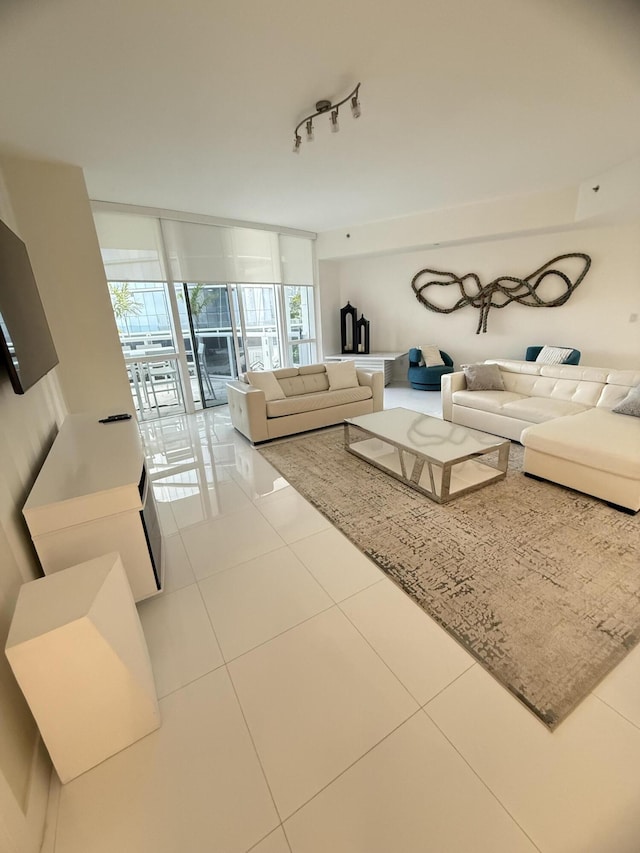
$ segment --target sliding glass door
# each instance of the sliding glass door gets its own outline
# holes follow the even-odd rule
[[[226,382],[237,377],[238,373],[234,342],[235,332],[228,285],[200,283],[176,284],[181,324],[191,373],[194,399],[206,407],[222,405],[227,403]]]
[[[193,364],[198,386],[194,391],[194,398],[202,402],[203,408],[227,403],[226,382],[237,377],[247,370],[275,369],[281,366],[283,349],[275,284],[259,285],[184,283],[177,286],[182,328],[189,359]]]

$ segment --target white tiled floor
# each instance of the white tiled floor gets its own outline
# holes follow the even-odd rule
[[[162,716],[162,728],[60,789],[54,853],[351,853],[519,853],[639,853],[640,840],[640,649],[634,651],[553,735],[302,498],[230,425],[227,407],[143,425],[166,538],[166,592],[138,606],[153,662]],[[388,386],[384,403],[439,414],[440,394]]]

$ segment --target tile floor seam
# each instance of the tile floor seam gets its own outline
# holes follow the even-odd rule
[[[539,853],[544,853],[541,847],[535,843],[533,839],[489,785],[486,781],[463,754],[428,712],[425,705],[421,710],[433,724],[458,755],[464,763],[486,789],[502,809],[508,816]]]
[[[158,696],[158,701],[160,702],[179,691],[188,687],[194,684],[203,678],[205,678],[213,673],[226,666],[224,658],[221,663],[209,670],[198,675],[182,684],[163,694]]]
[[[285,840],[289,849],[290,853],[293,853],[293,848],[289,839],[288,834],[286,830],[286,828],[283,822],[282,827],[283,832],[285,839]]]
[[[292,853],[292,851],[287,838],[282,821],[278,826],[276,826],[249,848],[244,853],[250,853],[256,849],[256,848],[279,828],[281,828],[286,841],[289,848],[290,853]]]
[[[191,684],[219,669],[223,666],[226,672],[239,710],[248,736],[259,766],[272,803],[281,826],[282,826],[282,817],[279,811],[270,785],[257,748],[243,708],[234,682],[226,662],[224,660],[224,656],[216,630],[211,619],[211,615],[205,601],[198,583],[198,593],[201,599],[212,631],[221,654],[223,655],[223,663],[219,666],[207,673],[205,673],[198,678],[194,678],[190,683]],[[265,836],[257,841],[253,846],[254,847],[262,841],[276,829],[279,827],[277,823],[275,827],[274,825]]]
[[[323,585],[320,580],[316,579],[317,582],[325,592],[334,602],[337,606],[345,602],[385,580],[385,576],[380,578],[368,584],[360,589],[353,592],[341,599],[335,599],[327,589]],[[311,571],[306,565],[307,571]],[[299,556],[298,558],[303,562]]]
[[[247,564],[259,559],[268,554],[273,554],[277,551],[290,547],[285,543],[283,546],[279,546],[276,548],[254,557],[251,557],[235,565],[229,566],[203,578],[195,580],[198,583],[203,582],[215,576],[220,576],[237,569],[241,568]]]
[[[233,679],[226,661],[224,667],[235,697],[238,708],[242,716],[243,721],[266,785],[276,814],[282,826],[282,818],[276,802],[264,767],[260,756],[252,733]],[[198,588],[199,593],[215,638],[222,655],[222,649],[209,612],[201,590]],[[267,836],[278,827],[271,828]]]
[[[221,646],[220,648],[224,661],[225,665],[233,663],[250,653],[255,651],[265,645],[299,627],[303,625],[307,622],[325,613],[338,606],[334,601],[329,606],[307,617],[294,625],[292,625],[278,633],[236,656],[227,660],[224,657],[224,653]]]
[[[178,532],[182,535],[182,530],[191,530],[198,529],[205,525],[214,523],[220,520],[226,519],[232,516],[240,515],[246,513],[248,507],[242,507],[244,508],[235,509],[220,515],[216,515],[215,517],[199,521],[185,528],[178,528]],[[259,508],[255,506],[252,501],[252,506],[259,512],[260,512]]]
[[[214,571],[202,577],[196,576],[196,582],[198,583],[207,579],[217,574],[237,567],[251,561],[259,558],[268,554],[271,554],[275,551],[279,550],[284,546],[289,545],[278,535],[282,543],[273,548],[264,551],[239,563],[228,566],[218,571]]]
[[[591,696],[600,702],[608,708],[615,713],[632,726],[636,730],[640,731],[640,726],[615,707],[608,702],[592,691]]]
[[[425,709],[427,705],[434,701],[439,696],[447,690],[474,667],[479,665],[473,658],[470,665],[444,686],[440,689],[424,703],[420,706]]]
[[[281,814],[276,801],[264,766],[252,733],[233,678],[228,666],[224,665],[235,696],[237,704],[243,719],[246,730],[250,740],[257,760],[270,796],[274,809],[279,821],[279,825],[283,825],[283,818]],[[277,825],[271,829],[267,835],[271,834],[277,827]]]
[[[354,622],[338,603],[337,606],[341,612],[369,647],[375,654],[404,690],[415,703],[421,708],[422,704],[413,694],[396,673],[386,661]]]
[[[357,758],[330,780],[324,784],[307,800],[295,809],[283,819],[283,826],[296,814],[305,807],[364,758],[392,735],[399,729],[423,710],[419,707],[401,721],[376,742],[369,747]]]

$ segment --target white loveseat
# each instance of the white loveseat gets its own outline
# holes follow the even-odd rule
[[[614,413],[610,410],[623,400],[632,388],[640,384],[640,370],[619,370],[584,366],[550,365],[533,362],[494,359],[488,361],[499,366],[505,390],[467,391],[464,371],[442,377],[443,417],[447,420],[521,442],[525,446],[524,467],[525,472],[595,496],[634,511],[640,510],[640,418]]]
[[[227,383],[228,402],[233,426],[253,443],[340,423],[345,419],[382,410],[384,393],[384,374],[378,371],[374,372],[356,370],[357,384],[351,387],[331,390],[325,364],[314,364],[296,368],[286,368],[270,371],[277,381],[283,395],[281,399],[268,400],[264,391],[242,379]]]

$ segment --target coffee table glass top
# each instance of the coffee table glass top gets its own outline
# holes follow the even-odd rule
[[[444,463],[479,453],[484,454],[493,449],[497,449],[505,443],[506,439],[403,408],[396,408],[347,419],[347,423],[357,426],[382,439],[386,439],[435,462]]]
[[[345,449],[349,452],[437,502],[444,503],[489,484],[504,479],[507,471],[510,445],[508,440],[402,408],[396,408],[345,420]]]

